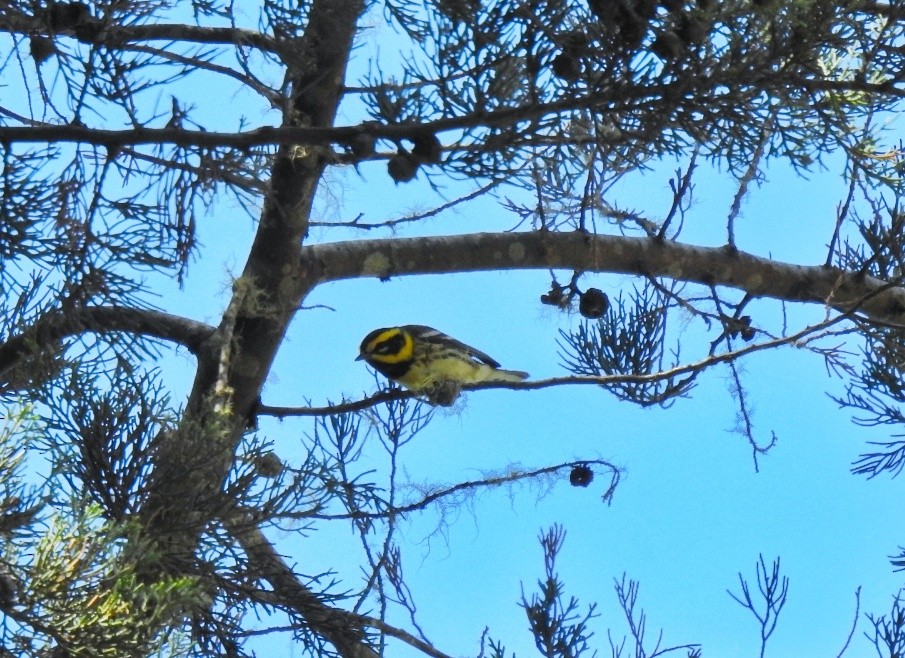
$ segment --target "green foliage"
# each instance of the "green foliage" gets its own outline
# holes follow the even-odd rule
[[[25,408],[7,417],[5,425],[0,430],[0,533],[5,539],[0,561],[0,608],[6,619],[0,639],[5,647],[15,647],[21,656],[41,656],[55,646],[73,656],[101,656],[148,655],[165,645],[178,656],[178,633],[168,640],[168,631],[181,626],[184,613],[198,606],[200,599],[196,579],[185,575],[146,583],[137,577],[136,565],[150,557],[137,539],[136,527],[104,520],[104,510],[98,505],[81,503],[78,499],[61,499],[53,479],[35,486],[33,477],[26,478],[23,471],[37,463],[29,450],[37,441],[41,426],[38,418]]]
[[[44,632],[46,642],[62,647],[72,656],[98,656],[149,655],[164,643],[173,623],[181,625],[183,615],[201,602],[196,580],[187,576],[163,579],[155,582],[142,582],[136,575],[136,561],[150,558],[134,544],[135,529],[103,522],[101,509],[94,505],[85,507],[78,517],[57,515],[48,520],[46,531],[35,546],[34,556],[22,568],[28,588],[24,602],[28,607],[28,613],[17,620],[24,626],[30,624]],[[34,650],[40,647],[36,637],[29,645]]]

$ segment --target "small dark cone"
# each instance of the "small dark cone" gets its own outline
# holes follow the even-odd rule
[[[584,464],[573,467],[569,477],[571,485],[575,487],[586,487],[590,485],[593,480],[594,474],[590,467]]]
[[[580,78],[581,72],[580,64],[578,59],[569,53],[563,52],[554,59],[551,66],[553,73],[558,77],[568,83],[576,82]]]
[[[51,57],[56,51],[55,42],[51,39],[40,35],[36,35],[29,38],[29,45],[30,53],[34,61],[39,65]]]
[[[609,307],[609,301],[607,295],[597,288],[590,288],[580,294],[579,307],[579,311],[582,316],[589,319],[596,319],[601,317],[605,314]]]
[[[740,332],[740,336],[743,341],[748,342],[752,341],[756,335],[756,330],[751,327],[744,327]]]
[[[393,156],[388,160],[387,169],[390,176],[397,184],[401,182],[408,182],[414,179],[417,173],[419,165],[418,162],[406,153],[400,153]]]

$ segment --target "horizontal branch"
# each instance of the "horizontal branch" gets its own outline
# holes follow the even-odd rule
[[[582,96],[571,96],[547,103],[538,103],[404,124],[382,124],[371,120],[352,126],[326,127],[263,126],[246,131],[222,132],[186,129],[174,127],[154,128],[140,127],[121,130],[110,130],[77,125],[60,125],[32,122],[23,126],[0,126],[0,143],[75,143],[100,145],[115,151],[126,145],[165,144],[187,147],[229,147],[242,149],[267,145],[321,145],[350,143],[362,133],[377,139],[395,141],[425,134],[514,125],[521,121],[541,121],[547,117],[589,109],[596,110],[603,104],[612,105],[613,99],[600,91]],[[851,81],[809,80],[802,84],[811,90],[832,91],[861,91],[899,97],[905,96],[905,91],[888,82],[874,83]],[[642,104],[648,99],[658,98],[669,91],[662,87],[637,87],[623,90],[621,101]]]
[[[534,469],[524,470],[511,469],[503,474],[486,476],[476,480],[460,482],[452,485],[445,485],[432,490],[424,491],[420,498],[404,504],[387,507],[378,512],[358,511],[332,514],[328,513],[315,513],[304,511],[297,513],[288,512],[280,514],[281,519],[316,519],[333,521],[338,520],[363,519],[390,519],[425,510],[435,503],[463,495],[473,495],[482,490],[492,489],[526,480],[533,480],[567,471],[571,472],[574,468],[582,466],[596,466],[598,475],[601,468],[609,471],[610,477],[607,487],[601,498],[604,503],[610,504],[624,473],[622,469],[611,462],[601,459],[584,459],[571,461]]]
[[[10,338],[0,345],[0,375],[14,367],[22,357],[31,354],[35,346],[44,347],[66,337],[87,333],[125,332],[163,340],[185,346],[192,354],[197,354],[204,342],[214,334],[216,328],[201,322],[155,310],[108,306],[97,306],[64,311],[55,311],[43,317],[25,332]]]
[[[220,147],[244,148],[265,145],[318,144],[347,141],[362,131],[356,128],[277,127],[263,126],[250,131],[221,132],[175,128],[136,128],[121,130],[107,130],[75,125],[40,125],[0,127],[0,143],[77,143],[104,146],[115,150],[125,145],[168,144],[185,147],[194,146],[211,148]],[[411,127],[401,131],[397,125],[394,132],[411,133]]]
[[[352,126],[328,127],[263,126],[247,131],[220,132],[201,130],[189,130],[175,127],[155,128],[140,127],[120,130],[110,130],[70,124],[61,125],[32,122],[24,126],[0,126],[0,143],[77,143],[103,146],[116,150],[126,145],[156,144],[171,144],[185,147],[194,146],[211,148],[220,147],[247,148],[266,145],[319,145],[348,143],[363,133],[375,138],[395,141],[429,133],[470,128],[500,126],[594,105],[601,101],[596,94],[585,98],[504,109],[489,112],[408,124],[382,124],[371,121]]]
[[[101,34],[102,38],[108,35],[112,46],[122,43],[144,42],[148,41],[187,42],[214,45],[231,45],[256,48],[263,51],[278,53],[281,49],[281,42],[273,36],[252,30],[234,27],[218,27],[181,24],[148,23],[141,25],[119,25],[113,26],[105,25]]]
[[[58,25],[53,31],[58,34],[65,34],[86,43],[116,48],[128,43],[158,41],[170,43],[179,42],[214,45],[230,45],[256,48],[268,52],[280,52],[282,43],[273,36],[245,28],[204,26],[181,23],[155,23],[124,25],[102,20],[86,11],[84,15],[72,17],[73,25]],[[31,16],[10,12],[0,18],[0,32],[28,35],[51,33],[44,14],[39,12]]]
[[[723,286],[743,291],[752,297],[821,304],[845,313],[856,310],[871,320],[905,325],[905,288],[873,277],[832,267],[796,265],[763,258],[727,247],[704,247],[653,238],[594,235],[579,231],[566,233],[535,231],[519,233],[482,233],[448,236],[349,241],[307,246],[302,250],[302,264],[313,284],[348,279],[373,277],[386,280],[399,276],[516,269],[564,269],[582,272],[614,273],[665,278],[711,286]]]

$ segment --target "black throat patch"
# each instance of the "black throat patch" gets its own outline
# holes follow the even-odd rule
[[[382,362],[372,358],[366,358],[365,361],[383,375],[391,379],[397,379],[405,374],[411,366],[413,359],[409,359],[401,362],[389,363]]]

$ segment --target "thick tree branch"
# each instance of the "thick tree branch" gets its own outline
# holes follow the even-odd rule
[[[221,132],[175,128],[136,128],[124,130],[108,130],[76,125],[56,125],[30,121],[24,126],[0,126],[0,143],[75,143],[99,145],[116,150],[125,145],[170,144],[181,146],[250,148],[265,145],[323,145],[348,143],[363,133],[373,137],[394,141],[414,136],[445,131],[506,126],[522,121],[542,121],[554,115],[582,110],[597,110],[604,105],[617,112],[619,108],[635,106],[668,96],[673,92],[665,86],[627,87],[619,90],[619,94],[596,92],[580,96],[573,96],[547,103],[536,103],[415,123],[383,124],[371,121],[352,126],[310,125],[263,126],[244,132]],[[880,94],[891,97],[905,97],[905,90],[892,81],[874,83],[862,81],[816,80],[801,80],[802,87],[812,91],[850,92],[854,91]],[[711,84],[718,86],[721,82],[715,79]],[[9,115],[20,121],[25,118]]]
[[[201,531],[215,512],[221,488],[232,465],[235,453],[286,329],[310,285],[301,272],[301,245],[306,235],[314,195],[331,154],[320,148],[302,149],[282,147],[273,159],[270,182],[258,229],[241,277],[234,284],[232,299],[218,329],[223,337],[219,353],[200,354],[195,380],[179,430],[161,435],[141,515],[145,538],[159,545],[167,563],[153,566],[175,574],[192,568]],[[290,73],[292,111],[285,115],[286,125],[325,128],[334,124],[346,66],[359,19],[365,8],[363,0],[315,0],[309,5],[307,24],[295,57],[305,65]],[[158,578],[153,569],[141,577]],[[346,658],[366,657],[352,652]]]
[[[136,128],[124,130],[107,130],[75,125],[57,125],[28,121],[29,126],[0,126],[0,143],[84,143],[118,148],[124,145],[159,144],[173,144],[178,146],[223,147],[245,148],[264,145],[323,145],[348,142],[362,133],[393,141],[427,133],[483,127],[505,126],[518,121],[539,120],[549,115],[597,106],[610,100],[600,93],[548,103],[539,103],[481,113],[406,124],[382,124],[371,121],[351,126],[335,127],[331,125],[284,125],[279,127],[263,126],[247,131],[220,132],[177,128]],[[662,92],[661,88],[644,88],[624,92],[638,102],[643,98],[651,98]],[[17,120],[25,121],[25,117],[11,116]]]
[[[393,637],[418,650],[432,658],[451,658],[453,657],[437,649],[430,644],[399,628],[392,626],[377,618],[360,615],[354,615],[360,622],[363,626],[375,628],[386,635]]]
[[[177,23],[173,24],[149,24],[140,25],[127,25],[105,26],[100,38],[102,40],[109,39],[112,46],[122,43],[147,42],[147,41],[186,42],[214,45],[218,44],[251,47],[264,51],[279,53],[282,45],[288,48],[289,44],[270,35],[252,30],[233,27],[221,27],[201,26]]]
[[[389,636],[396,638],[433,658],[451,658],[448,654],[441,652],[428,643],[399,628],[390,625],[379,619],[332,607],[324,603],[309,589],[303,584],[259,529],[236,524],[230,530],[242,546],[258,576],[270,584],[272,591],[266,596],[258,595],[269,604],[279,606],[299,614],[314,632],[328,640],[343,658],[378,658],[378,653],[365,641],[364,628],[373,628]]]
[[[356,615],[327,605],[313,592],[302,583],[259,529],[253,526],[238,522],[231,525],[231,532],[242,546],[256,575],[269,583],[272,588],[273,600],[269,603],[276,603],[300,615],[311,630],[331,643],[343,658],[378,658],[378,655],[368,643]]]
[[[221,132],[172,128],[136,128],[124,130],[107,130],[74,125],[37,124],[26,126],[10,126],[0,127],[0,141],[7,143],[81,143],[117,148],[124,145],[171,144],[178,146],[221,147],[245,148],[264,145],[316,145],[347,141],[361,132],[359,127],[328,128],[312,127],[277,127],[265,126],[243,132]],[[412,127],[394,126],[386,126],[374,129],[375,136],[389,136],[394,134],[402,138],[412,133]]]
[[[602,106],[610,107],[614,113],[621,107],[632,107],[669,96],[672,92],[667,84],[662,86],[628,87],[619,90],[619,94],[596,92],[580,96],[572,96],[551,102],[530,104],[415,123],[383,124],[371,121],[351,126],[314,125],[310,126],[263,126],[244,132],[221,132],[175,128],[138,128],[123,130],[107,130],[75,125],[57,125],[32,122],[25,126],[0,126],[0,143],[78,143],[99,145],[117,149],[124,145],[171,144],[182,146],[250,148],[265,145],[320,145],[348,143],[361,133],[393,141],[423,134],[478,128],[489,128],[512,125],[520,121],[542,121],[554,115],[582,110],[598,110]],[[892,82],[872,83],[860,81],[802,80],[800,84],[810,90],[841,92],[857,91],[881,94],[892,97],[905,97],[905,89],[898,87]],[[721,84],[719,80],[713,80],[713,85]]]
[[[0,375],[15,367],[21,358],[33,353],[35,347],[43,347],[51,345],[64,338],[84,333],[99,333],[122,332],[140,335],[175,343],[185,347],[194,354],[198,353],[204,342],[212,336],[216,329],[212,326],[183,317],[153,310],[110,306],[100,306],[53,312],[43,317],[25,332],[9,338],[6,342],[0,345]]]
[[[387,280],[395,276],[515,269],[565,269],[586,272],[618,273],[667,278],[711,286],[724,286],[744,291],[753,297],[822,304],[843,312],[856,311],[875,321],[905,324],[905,288],[869,276],[832,267],[797,265],[775,261],[732,249],[695,246],[660,239],[594,235],[581,232],[561,233],[539,231],[527,233],[482,233],[452,236],[352,241],[308,246],[302,252],[303,266],[316,282],[372,277]]]

